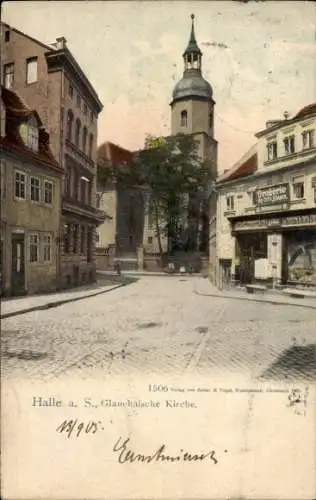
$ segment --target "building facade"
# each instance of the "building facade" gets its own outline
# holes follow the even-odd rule
[[[236,165],[219,177],[217,184],[218,197],[217,214],[217,265],[216,282],[220,288],[231,280],[243,283],[252,283],[256,281],[271,282],[274,286],[285,284],[296,286],[305,285],[316,286],[316,103],[302,109],[292,118],[267,123],[266,128],[256,135],[258,141]]]
[[[26,106],[16,93],[3,88],[1,96],[5,118],[5,126],[1,140],[1,257],[1,294],[6,296],[57,290],[59,275],[59,229],[61,206],[62,169],[54,158],[49,145],[49,138],[37,113]]]
[[[107,214],[104,222],[97,228],[97,262],[99,268],[112,267],[115,259],[120,260],[122,266],[126,268],[138,268],[138,253],[143,242],[144,220],[144,189],[137,185],[123,183],[118,179],[105,179],[102,173],[108,170],[114,171],[126,167],[130,168],[134,157],[134,153],[110,142],[106,142],[98,148],[98,163],[97,206]]]
[[[37,111],[44,126],[49,132],[51,140],[51,148],[55,159],[62,167],[64,171],[62,193],[59,243],[60,241],[60,264],[59,287],[67,287],[95,280],[95,235],[98,224],[104,220],[104,215],[96,207],[96,184],[97,126],[98,116],[102,109],[102,105],[93,87],[68,48],[65,38],[58,38],[55,44],[47,45],[5,24],[1,24],[1,44],[3,48],[3,83],[5,87],[17,91],[28,104]]]

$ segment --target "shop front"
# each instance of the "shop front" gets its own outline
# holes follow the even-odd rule
[[[247,216],[231,219],[232,231],[236,243],[235,254],[235,279],[243,284],[263,281],[272,283],[297,285],[316,286],[316,208],[297,212],[292,211],[280,213]]]

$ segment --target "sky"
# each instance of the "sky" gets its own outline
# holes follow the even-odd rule
[[[211,84],[215,101],[215,137],[218,142],[220,172],[232,166],[256,141],[254,134],[264,128],[266,120],[282,118],[285,110],[293,117],[302,107],[316,101],[316,3],[304,1],[178,1],[123,1],[74,1],[6,2],[2,4],[2,20],[44,43],[53,43],[58,36],[65,36],[70,49],[96,90],[104,106],[99,118],[99,144],[109,140],[133,151],[143,147],[146,134],[158,136],[169,134],[171,125],[170,104],[173,87],[183,75],[183,53],[189,38],[191,23],[190,14],[195,13],[195,30],[197,41],[203,54],[202,74]]]

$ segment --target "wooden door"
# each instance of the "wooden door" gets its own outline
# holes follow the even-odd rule
[[[12,295],[19,295],[25,293],[25,239],[24,234],[12,234],[12,246],[11,250],[12,254],[11,269],[11,287]]]

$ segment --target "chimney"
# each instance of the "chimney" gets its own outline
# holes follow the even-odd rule
[[[289,116],[289,112],[288,111],[284,111],[283,115],[285,120],[288,120]]]
[[[56,38],[56,46],[57,50],[61,50],[65,49],[67,45],[67,41],[65,37],[58,37],[60,38]]]

